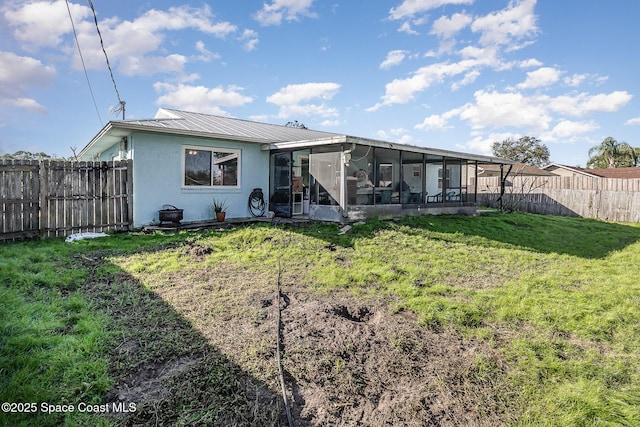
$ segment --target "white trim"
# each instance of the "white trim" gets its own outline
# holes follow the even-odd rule
[[[216,146],[208,146],[181,144],[181,174],[180,179],[181,189],[195,190],[200,189],[204,190],[206,189],[227,190],[240,189],[241,187],[241,171],[242,149],[228,148]],[[229,153],[226,159],[237,158],[237,185],[201,185],[185,185],[185,152],[190,149],[201,151]],[[212,155],[212,167],[216,162],[216,158],[215,160]]]

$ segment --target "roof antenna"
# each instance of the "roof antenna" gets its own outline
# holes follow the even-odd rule
[[[125,120],[125,106],[126,102],[122,100],[120,100],[119,103],[119,105],[110,109],[110,113],[112,114],[116,114],[120,112],[121,110],[122,114],[122,120]]]

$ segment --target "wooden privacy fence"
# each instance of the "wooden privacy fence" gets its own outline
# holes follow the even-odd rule
[[[128,230],[132,219],[132,161],[92,162],[43,161],[17,160],[0,160],[0,241],[13,240],[36,237],[57,237],[79,232],[96,232]]]
[[[608,178],[544,176],[535,177],[527,176],[518,176],[508,179],[503,205],[518,211],[534,213],[570,216],[578,216],[616,222],[640,222],[640,179],[620,179]],[[478,205],[499,207],[498,197],[500,190],[498,177],[478,178]]]

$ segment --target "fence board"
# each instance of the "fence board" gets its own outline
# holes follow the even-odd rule
[[[132,204],[130,200],[132,187],[130,170],[132,165],[130,161],[98,162],[29,161],[21,160],[0,160],[0,241],[23,239],[37,236],[46,237],[54,237],[65,236],[75,232],[94,231],[129,230],[132,215]]]
[[[534,213],[558,215],[574,215],[608,221],[627,222],[640,222],[640,179],[595,178],[582,176],[568,177],[529,177],[517,176],[509,179],[509,183],[503,200],[503,204],[510,207],[515,205],[515,210]],[[497,201],[500,190],[499,177],[479,177],[478,182],[478,205],[497,207],[501,204]]]

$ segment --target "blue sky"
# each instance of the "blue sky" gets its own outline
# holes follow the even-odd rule
[[[636,28],[640,7],[638,0],[594,1],[466,0],[321,1],[317,0],[217,1],[202,2],[94,0],[99,25],[121,99],[126,102],[126,119],[152,118],[159,106],[282,124],[295,119],[309,128],[410,144],[490,155],[491,142],[528,135],[537,137],[550,148],[552,162],[585,166],[588,150],[608,136],[640,147],[640,82],[638,78],[640,33]],[[119,103],[98,38],[89,2],[68,1],[94,97],[94,103],[75,43],[66,1],[4,0],[0,7],[0,153],[22,150],[69,156],[73,147],[80,149],[109,121],[122,118],[109,112]]]

